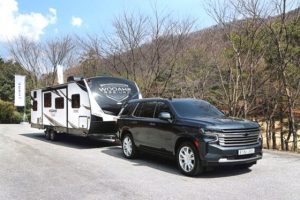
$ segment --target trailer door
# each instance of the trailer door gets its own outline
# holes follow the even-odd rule
[[[67,95],[67,89],[65,88],[62,88],[58,89],[54,89],[46,91],[43,91],[43,117],[44,125],[48,125],[50,126],[67,128]]]
[[[87,90],[83,81],[79,82],[68,83],[68,97],[69,101],[68,108],[68,125],[69,131],[75,133],[73,132],[79,133],[88,132],[88,131],[90,124],[90,120],[91,112],[90,103],[88,95]]]

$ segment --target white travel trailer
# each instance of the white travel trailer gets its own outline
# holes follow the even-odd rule
[[[47,139],[55,140],[58,133],[67,133],[85,136],[95,136],[105,138],[113,138],[117,130],[116,122],[118,113],[121,109],[123,104],[132,99],[138,99],[142,98],[141,94],[138,87],[135,82],[126,79],[113,77],[100,76],[91,78],[69,77],[67,83],[35,90],[31,91],[31,101],[32,105],[31,116],[31,126],[34,128],[45,129],[45,135]]]

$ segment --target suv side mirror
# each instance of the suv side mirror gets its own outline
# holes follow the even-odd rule
[[[164,120],[169,120],[167,121],[171,120],[171,114],[167,112],[163,112],[159,113],[159,114],[158,118]]]

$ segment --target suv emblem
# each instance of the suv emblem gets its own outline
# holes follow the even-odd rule
[[[115,101],[119,102],[127,98],[128,98],[129,95],[131,91],[131,88],[127,87],[129,86],[125,84],[118,84],[112,83],[114,84],[100,84],[100,85],[99,89],[102,94],[107,97]]]

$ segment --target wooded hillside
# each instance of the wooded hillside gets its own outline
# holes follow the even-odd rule
[[[216,20],[217,25],[203,30],[195,31],[194,20],[188,19],[177,19],[167,13],[160,12],[159,9],[154,9],[154,16],[132,13],[124,13],[113,20],[114,33],[102,36],[89,34],[85,37],[73,36],[60,37],[42,43],[29,41],[22,37],[10,43],[10,50],[15,60],[30,74],[34,87],[55,84],[56,65],[61,64],[69,67],[65,72],[65,77],[72,75],[81,75],[87,77],[99,75],[108,75],[124,77],[136,81],[145,97],[159,96],[164,97],[192,97],[204,99],[215,105],[231,116],[240,117],[258,120],[264,125],[264,141],[267,148],[298,151],[297,132],[300,121],[299,114],[300,67],[300,8],[288,12],[291,3],[284,0],[272,1],[273,5],[257,0],[239,0],[237,1],[208,1],[207,6],[207,12]]]

